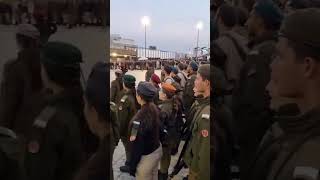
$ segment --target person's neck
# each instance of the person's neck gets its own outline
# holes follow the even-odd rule
[[[206,90],[206,92],[205,90],[203,94],[202,94],[204,98],[206,98],[210,97],[210,90]]]
[[[302,114],[307,112],[313,109],[320,107],[320,98],[319,89],[317,90],[309,90],[307,93],[306,92],[302,98],[297,99],[297,103],[299,107],[300,111]]]
[[[107,127],[103,126],[103,128],[97,130],[97,134],[100,140],[102,140],[106,137],[107,133]]]

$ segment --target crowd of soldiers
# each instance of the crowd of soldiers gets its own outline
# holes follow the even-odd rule
[[[213,13],[213,35],[214,39],[211,43],[211,48],[214,78],[213,106],[214,110],[213,119],[213,142],[212,146],[214,153],[211,166],[213,165],[213,179],[229,179],[238,178],[248,180],[281,180],[288,179],[319,180],[320,161],[318,153],[320,146],[319,134],[320,122],[319,110],[320,101],[319,97],[320,59],[320,4],[318,0],[286,0],[276,1],[272,0],[240,1],[234,1],[214,0],[211,9]]]
[[[126,161],[119,171],[128,173],[133,176],[138,180],[155,180],[153,179],[165,180],[178,174],[181,169],[185,166],[189,168],[189,175],[185,179],[202,180],[210,179],[210,94],[211,90],[210,81],[210,64],[199,65],[196,61],[192,61],[188,64],[181,62],[177,65],[169,63],[164,63],[161,68],[161,78],[156,74],[152,68],[148,68],[145,77],[145,81],[139,82],[136,89],[136,78],[120,69],[115,70],[116,79],[111,82],[110,104],[113,114],[112,125],[113,123],[113,144],[117,146],[120,138],[125,147]],[[185,142],[181,151],[178,162],[175,164],[173,172],[168,173],[171,160],[171,156],[176,155],[181,141]]]
[[[67,1],[63,2],[59,1],[42,1],[44,2],[33,0],[18,0],[16,1],[0,2],[0,24],[10,25],[15,24],[15,25],[20,24],[29,23],[34,24],[39,17],[45,18],[46,21],[59,25],[65,25],[70,28],[76,25],[99,25],[97,26],[105,25],[107,20],[106,14],[104,14],[107,6],[106,1],[102,0],[78,1],[77,2],[71,1]]]
[[[37,28],[29,24],[22,24],[17,27],[16,40],[19,49],[16,59],[8,60],[3,67],[0,96],[0,180],[70,180],[109,179],[109,173],[106,169],[110,160],[109,154],[110,150],[108,143],[112,132],[107,128],[111,127],[108,115],[108,103],[107,99],[109,95],[107,91],[109,78],[109,68],[105,62],[99,62],[94,66],[90,75],[83,88],[81,81],[81,64],[83,60],[81,51],[74,45],[62,42],[50,41],[40,43],[40,33]]]

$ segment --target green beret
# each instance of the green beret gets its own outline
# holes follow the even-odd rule
[[[210,64],[203,64],[205,65],[201,65],[198,70],[198,72],[201,76],[202,77],[205,79],[210,81]]]
[[[126,84],[134,84],[136,80],[136,78],[134,76],[126,74],[126,75],[123,76],[123,82]]]
[[[41,59],[43,63],[50,64],[60,66],[66,66],[76,64],[78,64],[82,62],[82,56],[81,52],[78,48],[73,45],[67,43],[61,42],[49,42],[43,47],[42,52],[42,57]]]
[[[284,37],[296,43],[310,47],[320,50],[320,9],[314,8],[307,8],[309,9],[298,10],[291,14],[286,17],[280,29],[279,36]]]

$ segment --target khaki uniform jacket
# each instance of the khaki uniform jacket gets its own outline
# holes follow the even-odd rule
[[[131,120],[136,113],[137,111],[137,107],[136,109],[134,98],[129,92],[124,92],[126,91],[122,90],[119,95],[119,99],[116,100],[116,103],[118,107],[118,113],[119,131],[121,137],[128,137],[128,132],[129,124]]]
[[[0,102],[0,124],[13,130],[16,132],[18,128],[20,130],[26,127],[20,127],[25,125],[24,120],[29,118],[29,116],[33,117],[30,111],[28,104],[31,101],[36,101],[39,99],[33,99],[34,94],[38,93],[40,90],[39,88],[37,93],[32,87],[32,83],[36,83],[34,79],[32,79],[31,72],[29,71],[27,66],[33,61],[39,61],[40,55],[39,50],[24,50],[19,52],[17,60],[7,62],[4,66],[2,79],[1,83]],[[18,119],[23,115],[24,119]],[[39,78],[40,76],[40,68],[39,70]]]
[[[277,121],[269,130],[264,137],[256,156],[255,160],[252,164],[249,179],[281,180],[285,179],[300,180],[319,180],[320,158],[319,154],[320,148],[320,132],[319,134],[320,126],[320,110],[315,109],[303,115],[293,116],[285,116],[277,117]]]
[[[34,180],[57,180],[55,179],[64,180],[68,180],[72,179],[76,171],[77,171],[81,164],[83,156],[82,151],[79,118],[72,109],[72,105],[69,100],[69,96],[67,92],[62,92],[52,96],[48,101],[47,105],[35,120],[32,128],[26,138],[25,166],[28,178]]]
[[[184,162],[186,163],[190,170],[194,172],[196,179],[201,180],[210,180],[210,105],[208,104],[203,105],[196,113],[194,117],[194,120],[192,128],[192,136],[188,145],[184,158]]]

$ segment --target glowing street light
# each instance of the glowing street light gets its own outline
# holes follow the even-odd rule
[[[148,27],[150,24],[150,18],[147,16],[143,16],[145,17],[142,17],[141,22],[142,24],[145,28],[145,58],[146,56],[147,47],[146,42],[146,35],[147,37],[146,32],[147,25]]]

